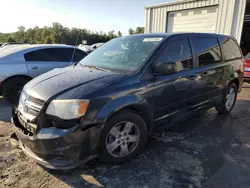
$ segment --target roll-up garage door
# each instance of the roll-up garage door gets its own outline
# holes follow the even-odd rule
[[[218,10],[218,6],[212,6],[210,7],[206,7],[194,9],[193,9],[171,12],[168,13],[167,26],[167,32],[171,33],[174,32],[199,32],[210,33],[214,33],[216,28]]]

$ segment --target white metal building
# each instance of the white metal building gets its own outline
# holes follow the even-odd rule
[[[216,33],[230,35],[234,36],[240,44],[243,40],[242,45],[247,45],[245,41],[248,39],[250,42],[250,15],[248,18],[248,14],[250,14],[250,0],[177,0],[179,1],[164,3],[155,5],[145,6],[145,33],[164,32],[197,32]],[[250,51],[250,44],[248,51]]]

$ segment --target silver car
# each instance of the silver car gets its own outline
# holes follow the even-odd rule
[[[55,68],[58,68],[68,66],[77,62],[84,58],[87,54],[87,53],[73,46],[56,44],[49,44],[51,45],[43,44],[36,45],[24,44],[19,45],[14,45],[7,48],[7,47],[0,48],[0,95],[2,94],[5,99],[12,104],[17,104],[18,102],[19,95],[23,87],[28,81],[37,76]]]

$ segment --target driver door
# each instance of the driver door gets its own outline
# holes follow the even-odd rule
[[[196,105],[199,101],[197,97],[201,92],[201,88],[199,88],[198,78],[195,71],[196,66],[194,53],[192,51],[189,39],[187,36],[177,37],[169,41],[157,60],[153,63],[176,63],[177,70],[174,74],[168,75],[161,75],[157,76],[156,81],[154,86],[157,96],[154,103],[155,107],[155,122],[174,122],[178,120],[186,117],[191,111],[192,107]]]

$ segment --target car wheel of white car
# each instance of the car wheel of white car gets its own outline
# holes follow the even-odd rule
[[[6,101],[15,106],[18,105],[19,98],[22,90],[24,86],[30,79],[25,77],[17,77],[13,78],[4,82],[3,89],[3,97],[4,97]]]

